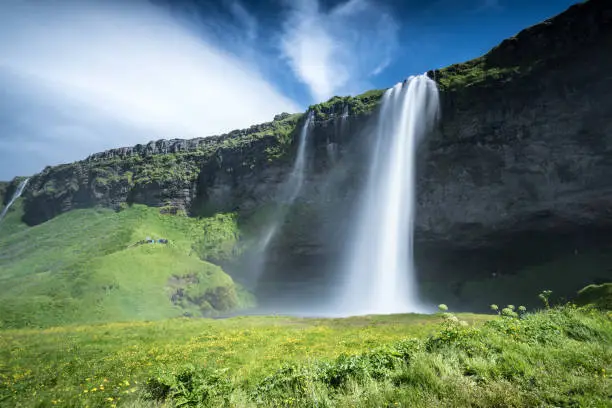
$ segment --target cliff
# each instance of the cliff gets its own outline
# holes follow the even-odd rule
[[[605,0],[592,0],[572,6],[560,15],[518,33],[478,59],[427,73],[439,83],[443,118],[420,150],[416,234],[419,269],[426,278],[448,277],[448,265],[452,265],[458,279],[489,276],[491,271],[512,270],[572,247],[605,241],[612,233],[612,218],[609,204],[612,199],[612,99],[612,3]],[[32,177],[24,196],[24,222],[34,226],[72,209],[99,206],[118,208],[123,203],[135,203],[187,211],[193,215],[208,215],[220,212],[238,212],[245,234],[254,236],[266,210],[275,205],[276,194],[290,170],[303,115],[281,114],[272,122],[214,137],[189,140],[162,140],[92,155],[84,161],[49,168]],[[310,107],[316,114],[309,155],[309,169],[303,191],[273,247],[268,270],[271,278],[291,275],[297,285],[304,279],[322,279],[333,270],[341,244],[348,231],[352,206],[364,172],[364,152],[370,145],[371,127],[382,91],[372,91],[356,97],[334,97],[328,102]],[[566,239],[557,245],[558,236]]]

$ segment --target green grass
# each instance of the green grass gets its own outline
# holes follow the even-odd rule
[[[34,406],[39,403],[51,405],[51,400],[61,400],[60,405],[84,406],[86,402],[93,406],[104,405],[104,398],[120,396],[125,400],[138,398],[141,393],[140,387],[147,378],[163,373],[179,371],[191,365],[230,369],[235,380],[245,384],[255,384],[285,363],[307,363],[320,358],[334,358],[340,353],[358,353],[409,336],[422,338],[435,331],[439,317],[420,315],[396,315],[361,317],[342,319],[306,319],[286,317],[239,317],[218,320],[206,319],[174,319],[155,322],[137,322],[57,327],[40,330],[28,329],[0,331],[0,404],[9,405]],[[486,321],[490,316],[466,315],[462,317],[474,323]],[[121,385],[125,380],[131,383],[129,387]],[[105,385],[103,390],[98,389],[101,384]],[[135,388],[137,392],[125,393]]]
[[[0,327],[44,327],[68,323],[158,319],[180,316],[184,313],[194,314],[228,310],[247,305],[248,300],[242,298],[231,277],[220,268],[205,260],[220,257],[231,249],[237,237],[235,217],[231,214],[220,214],[212,218],[192,218],[178,215],[160,214],[160,209],[137,205],[119,212],[106,209],[88,209],[71,211],[37,226],[28,228],[20,222],[21,204],[19,200],[0,225]],[[147,237],[168,239],[170,244],[155,244],[135,245]],[[172,296],[180,288],[187,295],[172,302]]]
[[[371,316],[342,319],[313,319],[282,317],[238,317],[224,320],[190,319],[59,327],[40,330],[28,329],[0,331],[0,404],[7,406],[155,406],[151,393],[166,397],[165,406],[183,403],[192,406],[403,407],[423,407],[578,406],[607,407],[612,386],[612,314],[566,306],[515,318],[478,315],[411,315]]]

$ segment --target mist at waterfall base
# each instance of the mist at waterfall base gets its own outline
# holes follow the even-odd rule
[[[301,288],[309,299],[295,299],[295,294],[285,294],[283,300],[259,310],[264,313],[295,314],[305,316],[330,316],[339,317],[356,315],[428,312],[433,310],[419,301],[413,255],[413,236],[416,201],[416,165],[418,144],[432,130],[439,113],[438,91],[435,83],[425,75],[411,77],[387,90],[384,94],[377,113],[371,116],[369,126],[364,127],[364,138],[369,145],[366,149],[367,171],[358,188],[355,209],[336,216],[348,217],[350,226],[345,234],[343,248],[337,255],[336,269],[329,272],[324,287]],[[301,135],[293,171],[287,180],[297,180],[294,187],[305,188],[303,179],[316,176],[302,173],[307,169],[303,165],[305,146],[309,139]],[[336,167],[341,165],[337,159],[336,143],[331,147],[327,139],[327,157]],[[346,114],[338,116],[337,127],[344,132]],[[299,194],[294,194],[287,208],[295,202]],[[281,273],[288,277],[295,271],[285,270]],[[333,167],[326,178],[334,178]],[[280,224],[276,223],[273,229],[277,234]],[[295,284],[307,286],[313,281]],[[305,200],[310,192],[304,192]],[[282,279],[283,275],[277,275],[276,279]]]

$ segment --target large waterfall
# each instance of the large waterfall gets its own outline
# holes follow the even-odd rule
[[[360,203],[361,207],[356,220],[356,230],[351,237],[345,264],[344,279],[341,285],[338,312],[347,315],[413,312],[421,310],[415,285],[415,273],[413,261],[413,236],[415,209],[415,173],[416,149],[419,142],[431,129],[438,114],[439,105],[437,85],[425,75],[411,77],[386,91],[381,102],[376,131],[376,143],[370,158],[370,170]]]
[[[9,209],[13,204],[21,195],[23,192],[30,178],[26,178],[21,182],[10,200],[0,214],[0,220],[2,220],[5,216]]]

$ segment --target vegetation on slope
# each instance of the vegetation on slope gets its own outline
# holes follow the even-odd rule
[[[183,314],[197,315],[235,309],[252,302],[221,268],[206,261],[221,258],[237,239],[236,223],[232,214],[221,214],[204,220],[177,215],[161,214],[159,209],[136,205],[117,212],[106,209],[87,209],[71,211],[40,225],[28,228],[20,222],[21,199],[0,225],[0,327],[43,327],[71,323],[156,319],[179,316]],[[141,244],[148,237],[169,239],[168,244]]]
[[[310,106],[308,111],[313,111],[315,115],[315,120],[320,121],[325,121],[330,119],[339,117],[345,113],[352,116],[358,116],[371,113],[378,105],[386,89],[375,89],[356,96],[335,96],[325,102]]]

